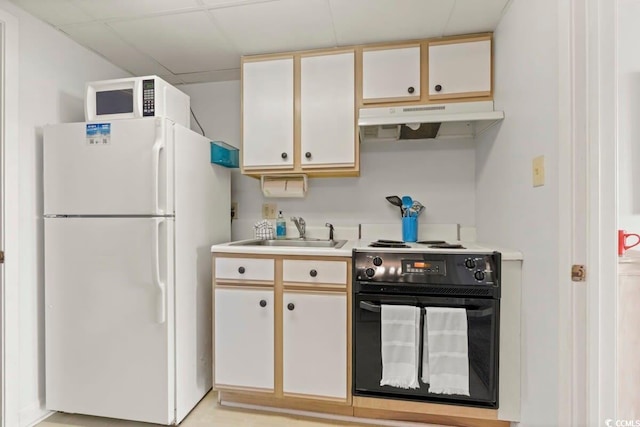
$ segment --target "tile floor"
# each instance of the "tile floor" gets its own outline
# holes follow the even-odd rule
[[[342,422],[333,420],[325,422],[321,420],[291,415],[275,414],[251,410],[222,407],[217,404],[217,396],[215,392],[210,392],[193,410],[180,425],[180,427],[237,426],[242,427],[300,427],[343,426],[348,427],[364,426],[371,427],[371,424],[363,424]],[[59,427],[63,426],[102,427],[112,426],[127,427],[150,427],[154,424],[134,422],[72,414],[56,413],[35,426],[38,427]]]

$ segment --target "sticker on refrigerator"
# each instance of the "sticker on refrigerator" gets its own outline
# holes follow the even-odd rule
[[[88,145],[105,145],[110,144],[111,132],[111,123],[98,123],[94,124],[86,124],[86,140]]]

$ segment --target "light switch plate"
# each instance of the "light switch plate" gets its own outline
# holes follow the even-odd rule
[[[538,156],[533,159],[533,187],[537,187],[544,186],[545,182],[544,156]]]
[[[264,203],[262,206],[262,218],[265,219],[276,219],[277,204],[273,203]]]

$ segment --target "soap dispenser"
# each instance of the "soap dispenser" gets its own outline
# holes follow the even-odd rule
[[[276,220],[276,238],[281,239],[285,238],[286,236],[286,221],[284,217],[283,216],[282,211],[279,211],[279,213]]]

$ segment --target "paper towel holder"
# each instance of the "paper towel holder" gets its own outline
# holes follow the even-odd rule
[[[264,196],[270,198],[274,198],[278,197],[285,198],[305,197],[308,188],[307,175],[305,174],[288,174],[284,175],[261,175],[261,188]]]

